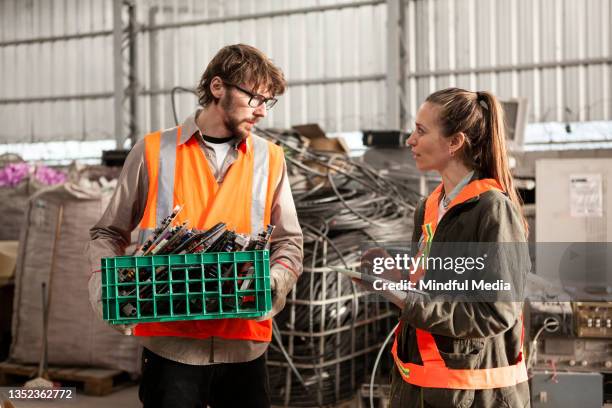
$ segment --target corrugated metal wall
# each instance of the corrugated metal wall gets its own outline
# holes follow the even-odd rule
[[[141,93],[138,103],[138,134],[173,125],[169,90],[176,85],[194,87],[209,60],[222,45],[241,42],[257,46],[277,62],[290,82],[291,90],[271,112],[265,125],[283,127],[306,122],[317,122],[329,131],[352,130],[368,127],[384,127],[385,88],[384,83],[386,6],[384,1],[364,1],[357,4],[351,1],[281,0],[140,0],[135,3],[141,30],[138,35],[138,82]],[[51,140],[86,140],[114,138],[112,0],[0,0],[0,122],[0,142],[8,143]],[[185,117],[195,107],[195,97],[184,94],[178,98],[178,116]],[[30,42],[24,41],[42,37],[76,35],[100,31],[104,33],[92,38],[58,38],[54,41]]]
[[[409,115],[413,118],[420,102],[432,91],[449,86],[457,86],[475,90],[491,90],[502,98],[528,97],[530,105],[529,122],[612,120],[612,35],[611,31],[612,13],[611,0],[407,0],[405,41],[408,46],[407,89],[409,104]]]
[[[50,140],[85,140],[114,138],[112,93],[113,89],[112,54],[112,13],[111,0],[1,0],[0,5],[0,142],[9,143]],[[97,32],[97,36],[80,38],[83,34]],[[48,39],[43,42],[34,40],[43,37]],[[71,36],[52,40],[48,38]]]
[[[386,66],[392,51],[387,49],[387,1],[311,0],[137,0],[136,7],[141,30],[138,34],[138,133],[172,125],[169,90],[175,85],[194,87],[207,62],[222,45],[239,42],[255,45],[272,57],[285,72],[291,89],[269,115],[265,125],[283,127],[306,122],[318,122],[329,131],[347,131],[387,126]],[[490,89],[503,98],[522,96],[530,98],[530,122],[612,119],[612,13],[611,0],[405,0],[405,22],[404,33],[407,117],[412,120],[420,102],[433,90],[453,85],[474,89]],[[112,0],[0,0],[0,142],[114,139]],[[194,108],[195,98],[184,94],[178,98],[179,117],[185,117]],[[34,40],[45,36],[44,43]]]
[[[224,45],[241,42],[256,46],[273,59],[283,70],[291,88],[270,113],[265,125],[277,127],[288,127],[293,124],[316,122],[329,131],[352,130],[368,127],[384,127],[385,88],[384,84],[385,58],[384,40],[385,36],[386,6],[383,2],[365,2],[358,6],[346,1],[317,1],[239,0],[202,2],[149,0],[140,10],[149,28],[139,37],[141,54],[139,65],[144,88],[156,96],[145,96],[141,108],[141,126],[151,128],[166,127],[173,124],[168,90],[176,85],[194,88],[210,59]],[[178,100],[179,117],[184,117],[195,107],[194,96],[183,94]],[[225,18],[231,21],[217,22]]]

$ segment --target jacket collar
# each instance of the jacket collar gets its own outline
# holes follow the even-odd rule
[[[440,198],[445,201],[444,204],[445,207],[459,194],[464,187],[472,181],[474,173],[473,169],[456,185],[452,191],[448,192],[444,191],[444,195]],[[441,188],[444,190],[444,187]]]
[[[472,176],[467,184],[471,183],[473,181],[478,180],[483,178],[482,175],[482,173],[478,170],[474,170]],[[477,201],[480,199],[480,195],[479,195],[472,197],[462,203],[469,203]]]
[[[474,170],[472,176],[467,184],[468,184],[474,181],[487,178],[483,176],[482,172],[478,170]],[[479,194],[468,199],[461,204],[470,203],[480,200],[480,194]]]
[[[202,135],[201,130],[197,127],[196,119],[199,114],[203,109],[202,107],[198,107],[194,112],[185,119],[181,126],[182,129],[179,141],[179,146],[185,143],[195,136],[205,145],[207,144],[205,140],[201,137]],[[245,153],[249,150],[249,145],[246,141],[246,138],[236,142],[233,146],[234,150],[239,150]]]
[[[448,207],[447,212],[453,208],[479,199],[480,194],[486,191],[493,189],[501,190],[501,187],[497,181],[490,179],[478,179],[469,183],[453,198]],[[439,201],[442,194],[443,184],[441,183],[429,196],[425,202],[425,208],[424,221],[422,226],[427,242],[429,242],[433,239],[439,220]]]
[[[488,177],[484,177],[481,171],[476,169],[475,171],[474,169],[472,176],[469,181],[466,185],[474,181],[483,179]],[[479,200],[481,195],[479,194],[480,195],[473,196],[459,204],[457,205],[461,205],[475,202]],[[506,194],[505,192],[502,194]]]

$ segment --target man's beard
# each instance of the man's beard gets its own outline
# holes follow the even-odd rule
[[[227,117],[225,125],[235,138],[236,138],[240,141],[245,139],[249,136],[249,132],[241,128],[240,129],[240,124],[244,122],[240,120],[233,117],[234,110],[233,109],[233,96],[229,92],[225,98],[220,101],[221,107],[225,110]]]

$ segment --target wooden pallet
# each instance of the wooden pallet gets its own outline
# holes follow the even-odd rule
[[[74,367],[51,367],[48,369],[49,379],[55,382],[59,382],[64,386],[82,386],[84,393],[88,395],[101,396],[109,394],[129,382],[129,376],[126,372],[118,370]],[[25,365],[7,362],[0,362],[0,386],[17,384],[22,385],[27,381],[35,377],[39,367],[32,365]]]

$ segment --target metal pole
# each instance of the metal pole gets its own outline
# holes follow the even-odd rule
[[[409,54],[407,45],[406,26],[406,7],[405,0],[399,0],[399,10],[398,14],[399,18],[399,38],[398,42],[399,48],[399,65],[398,69],[399,81],[398,87],[399,111],[399,126],[400,130],[407,130],[409,126],[408,120],[409,122],[408,83],[407,73],[408,69],[408,58]]]
[[[387,77],[386,81],[387,99],[386,105],[387,107],[386,124],[389,129],[400,129],[400,100],[399,96],[400,74],[400,37],[401,33],[400,24],[400,0],[387,0]]]
[[[122,15],[122,0],[113,0],[113,58],[114,68],[113,72],[114,76],[114,131],[116,143],[116,149],[120,149],[123,147],[124,133],[124,125],[123,104],[125,91],[124,86],[123,56],[122,49],[123,26]]]
[[[129,132],[128,137],[130,141],[130,146],[134,146],[138,138],[139,129],[138,128],[138,104],[139,92],[138,88],[137,45],[136,43],[137,31],[136,10],[135,3],[129,3],[128,6],[129,19],[128,28],[128,48],[129,52],[128,57],[128,62],[129,66],[128,71],[128,83],[129,105],[128,119],[129,127]]]
[[[149,64],[148,69],[150,73],[150,81],[149,85],[151,89],[159,89],[161,85],[159,78],[158,44],[158,31],[151,31],[148,33],[149,49]],[[159,105],[160,99],[158,96],[151,94],[149,98],[149,109],[150,113],[149,126],[150,129],[160,129],[161,125],[159,111]],[[159,6],[154,6],[149,9],[148,18],[149,27],[155,25],[157,15],[159,10]]]

